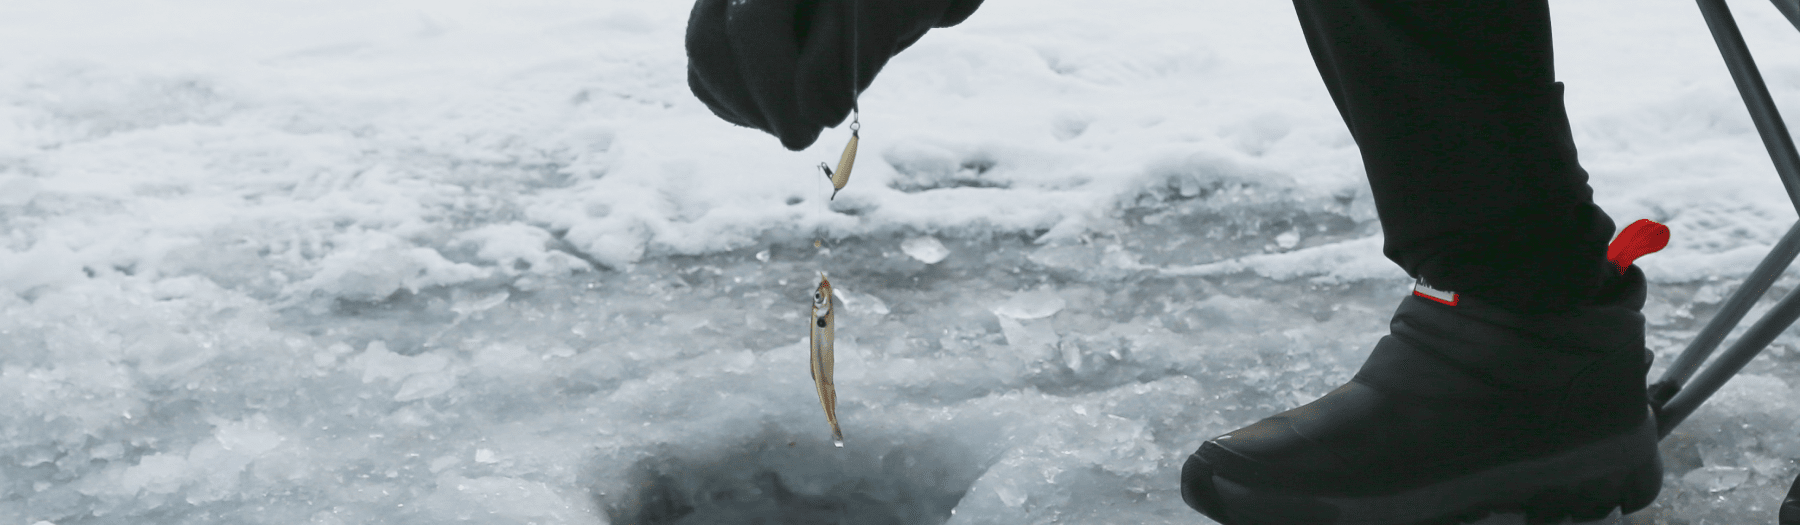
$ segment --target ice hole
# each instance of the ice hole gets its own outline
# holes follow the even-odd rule
[[[945,523],[986,465],[965,448],[930,437],[898,438],[861,437],[837,449],[826,439],[771,430],[761,435],[708,452],[689,454],[670,452],[637,462],[626,475],[628,491],[619,498],[596,495],[598,506],[607,511],[610,522],[646,525],[733,525],[749,523],[789,524],[936,525]]]

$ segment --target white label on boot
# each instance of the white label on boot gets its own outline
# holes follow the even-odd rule
[[[1454,292],[1435,289],[1429,286],[1422,280],[1417,280],[1414,290],[1414,295],[1426,298],[1450,306],[1456,306],[1458,299],[1458,294]]]

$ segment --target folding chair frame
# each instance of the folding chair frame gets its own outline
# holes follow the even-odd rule
[[[1692,375],[1745,315],[1753,304],[1767,292],[1781,272],[1796,260],[1801,223],[1796,223],[1671,365],[1662,378],[1647,389],[1657,418],[1660,438],[1668,436],[1671,431],[1801,316],[1801,290],[1792,290],[1711,364],[1690,382]],[[1793,205],[1801,212],[1797,191],[1797,171],[1801,169],[1794,141],[1790,136],[1724,0],[1697,0],[1702,12]],[[1799,31],[1797,0],[1772,0],[1776,7]]]

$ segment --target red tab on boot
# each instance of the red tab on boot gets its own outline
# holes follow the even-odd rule
[[[1640,219],[1626,227],[1609,245],[1607,258],[1617,269],[1623,275],[1628,267],[1639,257],[1663,249],[1669,241],[1669,229],[1665,225],[1646,219]]]

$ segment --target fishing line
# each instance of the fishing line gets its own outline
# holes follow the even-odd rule
[[[858,32],[858,6],[861,0],[851,0],[851,29],[852,33],[851,42],[851,95],[853,106],[853,120],[850,127],[855,138],[860,128],[860,123],[858,119],[860,112],[858,101],[858,83],[859,79],[858,60],[859,43]]]
[[[833,192],[827,200],[835,200],[836,194],[844,188],[852,171],[860,137],[860,119],[859,86],[860,74],[858,60],[860,45],[858,18],[861,0],[850,0],[850,9],[847,23],[851,30],[849,51],[850,75],[849,92],[852,103],[852,121],[849,126],[852,134],[843,151],[836,172],[824,162],[819,163],[819,168],[833,186]],[[823,247],[821,239],[824,227],[823,222],[820,227],[821,231],[815,239],[815,248]],[[829,210],[826,202],[822,200],[820,206],[822,211]]]
[[[836,391],[832,379],[836,325],[836,301],[834,291],[827,279],[826,270],[832,256],[831,249],[823,246],[823,239],[827,233],[827,221],[830,217],[828,201],[834,199],[838,191],[843,189],[851,173],[858,142],[860,126],[860,110],[857,99],[858,91],[858,0],[850,0],[850,9],[847,20],[851,30],[850,61],[850,93],[852,104],[851,136],[841,156],[836,173],[822,161],[819,167],[833,187],[833,193],[828,199],[819,201],[814,243],[820,281],[814,292],[809,323],[809,360],[810,372],[832,433],[832,442],[837,447],[844,447],[843,438],[836,412]],[[816,197],[824,192],[816,180]]]

